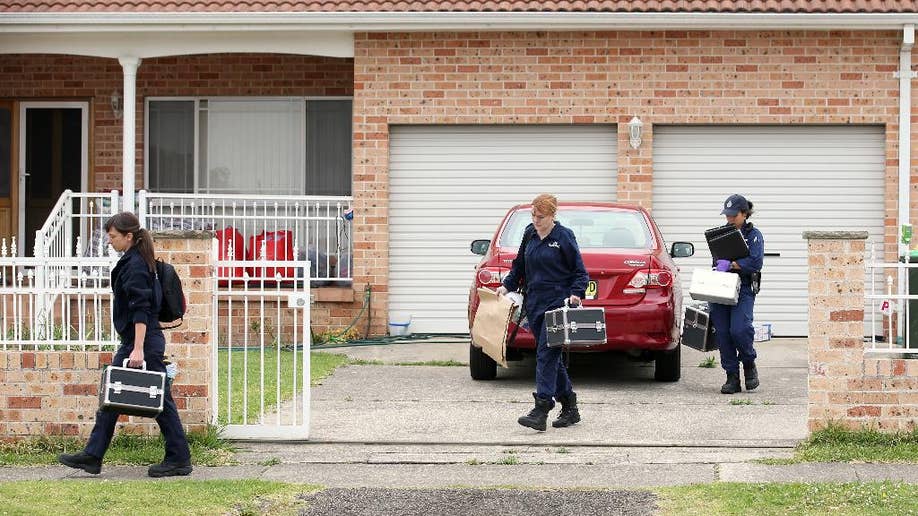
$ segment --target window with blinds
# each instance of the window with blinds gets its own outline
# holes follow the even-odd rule
[[[151,191],[186,193],[232,193],[294,195],[351,195],[351,135],[352,101],[348,99],[224,99],[208,98],[204,99],[148,99],[147,166],[148,184]]]

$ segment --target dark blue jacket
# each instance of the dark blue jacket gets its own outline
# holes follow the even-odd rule
[[[557,223],[545,239],[540,239],[532,224],[528,225],[523,235],[531,231],[531,237],[522,256],[518,255],[512,263],[510,272],[504,280],[502,285],[509,291],[515,291],[520,287],[521,279],[525,277],[527,295],[538,296],[543,292],[563,290],[565,297],[576,295],[583,300],[589,279],[573,231]]]
[[[162,297],[161,289],[140,253],[132,246],[123,255],[113,269],[111,275],[111,282],[114,296],[112,312],[115,329],[121,337],[122,341],[133,344],[134,338],[134,323],[141,322],[146,324],[148,334],[152,330],[159,331],[158,315]]]

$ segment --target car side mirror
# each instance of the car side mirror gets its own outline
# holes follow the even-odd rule
[[[473,254],[480,255],[485,255],[489,248],[490,244],[490,240],[482,239],[474,240],[471,244],[470,249]]]
[[[674,242],[671,247],[670,255],[675,258],[680,258],[689,257],[694,254],[694,245],[689,242]]]

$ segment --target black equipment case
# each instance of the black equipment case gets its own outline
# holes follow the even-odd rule
[[[545,321],[547,337],[547,346],[552,347],[568,346],[573,347],[588,347],[603,344],[607,341],[604,308],[588,308],[582,307],[570,308],[567,298],[563,307],[545,312]]]
[[[126,359],[121,367],[112,365],[106,366],[102,376],[99,395],[99,406],[100,410],[130,415],[156,418],[163,410],[166,376],[164,372],[147,371],[145,362],[142,369],[128,368]]]
[[[718,349],[714,336],[714,327],[710,320],[709,313],[709,306],[706,302],[697,304],[686,305],[682,331],[682,343],[690,347],[703,352],[713,351]]]

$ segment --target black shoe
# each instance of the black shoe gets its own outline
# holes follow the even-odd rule
[[[744,371],[745,387],[747,391],[755,390],[760,384],[758,376],[756,367],[754,363],[751,364],[747,366],[745,363],[743,367]]]
[[[148,469],[148,475],[155,478],[171,476],[182,476],[189,475],[192,471],[192,466],[190,462],[178,463],[173,463],[163,462],[163,463],[151,465]]]
[[[552,422],[552,427],[558,428],[571,426],[581,420],[577,404],[577,398],[576,393],[572,392],[567,397],[559,397],[558,400],[561,404],[561,411],[557,419]]]
[[[721,387],[721,394],[733,394],[741,392],[741,388],[739,374],[738,372],[734,373],[727,373],[727,380],[725,384]]]
[[[517,422],[521,425],[541,431],[545,431],[547,426],[547,415],[554,405],[554,401],[550,399],[544,399],[540,398],[534,393],[535,407],[525,416],[520,417]]]
[[[101,470],[102,460],[84,452],[80,452],[75,454],[62,454],[58,456],[58,461],[62,464],[75,469],[80,469],[91,474],[99,474]]]

